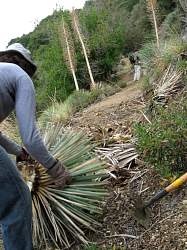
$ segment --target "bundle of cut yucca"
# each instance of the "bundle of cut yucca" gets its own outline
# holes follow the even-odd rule
[[[65,247],[69,248],[73,242],[80,241],[85,244],[89,242],[85,234],[88,230],[95,230],[100,224],[97,220],[98,215],[102,213],[102,202],[107,193],[105,186],[106,183],[100,180],[106,175],[104,163],[102,162],[93,155],[93,147],[90,142],[90,141],[82,132],[64,131],[62,125],[49,123],[51,124],[46,127],[43,136],[45,143],[48,149],[54,157],[62,161],[71,174],[72,180],[71,184],[66,186],[63,190],[56,187],[52,178],[47,174],[45,169],[39,164],[34,162],[22,168],[22,173],[31,190],[33,205],[33,236],[34,246],[38,249],[49,249],[52,245],[56,249],[62,249]]]

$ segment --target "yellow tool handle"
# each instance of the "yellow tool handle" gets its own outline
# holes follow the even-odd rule
[[[166,193],[167,192],[171,192],[182,186],[183,184],[187,182],[187,173],[186,173],[177,179],[175,181],[165,188]]]

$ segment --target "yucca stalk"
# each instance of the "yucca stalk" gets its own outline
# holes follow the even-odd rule
[[[157,0],[147,0],[147,6],[148,12],[151,14],[150,18],[151,16],[151,20],[153,24],[155,32],[157,44],[157,48],[159,49],[160,48],[160,44],[158,31],[158,27],[156,13],[157,4]]]
[[[100,225],[98,221],[94,218],[95,214],[102,214],[101,202],[107,193],[104,182],[100,181],[100,178],[106,175],[106,171],[104,169],[104,163],[95,158],[91,152],[93,147],[82,132],[74,132],[70,131],[64,132],[63,126],[59,124],[53,125],[51,123],[46,128],[43,134],[43,136],[46,146],[54,157],[62,161],[70,172],[73,182],[62,190],[57,188],[54,183],[52,178],[47,174],[45,169],[40,164],[34,163],[32,173],[29,165],[27,174],[23,173],[26,180],[32,190],[33,212],[33,234],[34,246],[40,249],[47,249],[51,246],[61,249],[65,247],[69,248],[73,240],[79,240],[85,244],[88,242],[85,235],[85,230],[88,229],[94,231],[96,226]],[[30,176],[29,181],[28,176]]]
[[[83,51],[87,66],[91,82],[91,89],[96,88],[96,83],[95,83],[91,68],[88,57],[86,47],[84,41],[84,40],[80,31],[79,25],[78,22],[78,18],[74,9],[73,7],[72,12],[72,14],[73,24],[76,32],[80,41]]]
[[[74,80],[75,86],[77,91],[79,91],[79,87],[75,71],[76,66],[75,65],[75,55],[74,48],[72,40],[70,36],[70,32],[68,30],[67,25],[65,21],[63,15],[62,17],[62,22],[59,28],[59,35],[60,39],[64,54],[64,57],[66,61],[66,63],[68,67],[72,74]]]

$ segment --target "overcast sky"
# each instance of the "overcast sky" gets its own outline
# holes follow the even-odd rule
[[[1,0],[0,7],[0,50],[3,50],[7,45],[10,40],[17,37],[28,33],[34,29],[36,23],[37,23],[44,18],[53,13],[53,10],[56,9],[57,4],[64,7],[64,9],[71,9],[72,7],[79,8],[83,7],[85,0],[5,0]]]

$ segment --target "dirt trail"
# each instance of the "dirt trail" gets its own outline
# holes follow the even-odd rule
[[[115,94],[96,104],[91,105],[88,109],[87,107],[87,112],[90,112],[95,111],[93,112],[102,111],[112,107],[120,105],[122,102],[125,103],[139,96],[140,96],[141,92],[140,83],[133,83],[133,82],[124,89],[122,91]]]
[[[74,128],[84,130],[87,134],[92,136],[97,142],[103,140],[103,144],[105,144],[107,140],[110,140],[110,138],[120,134],[120,135],[124,136],[130,133],[131,126],[129,125],[133,122],[141,115],[140,111],[143,105],[141,101],[141,83],[131,83],[120,92],[113,95],[98,103],[90,105],[89,107],[85,109],[81,112],[75,114],[70,120],[69,125]]]

